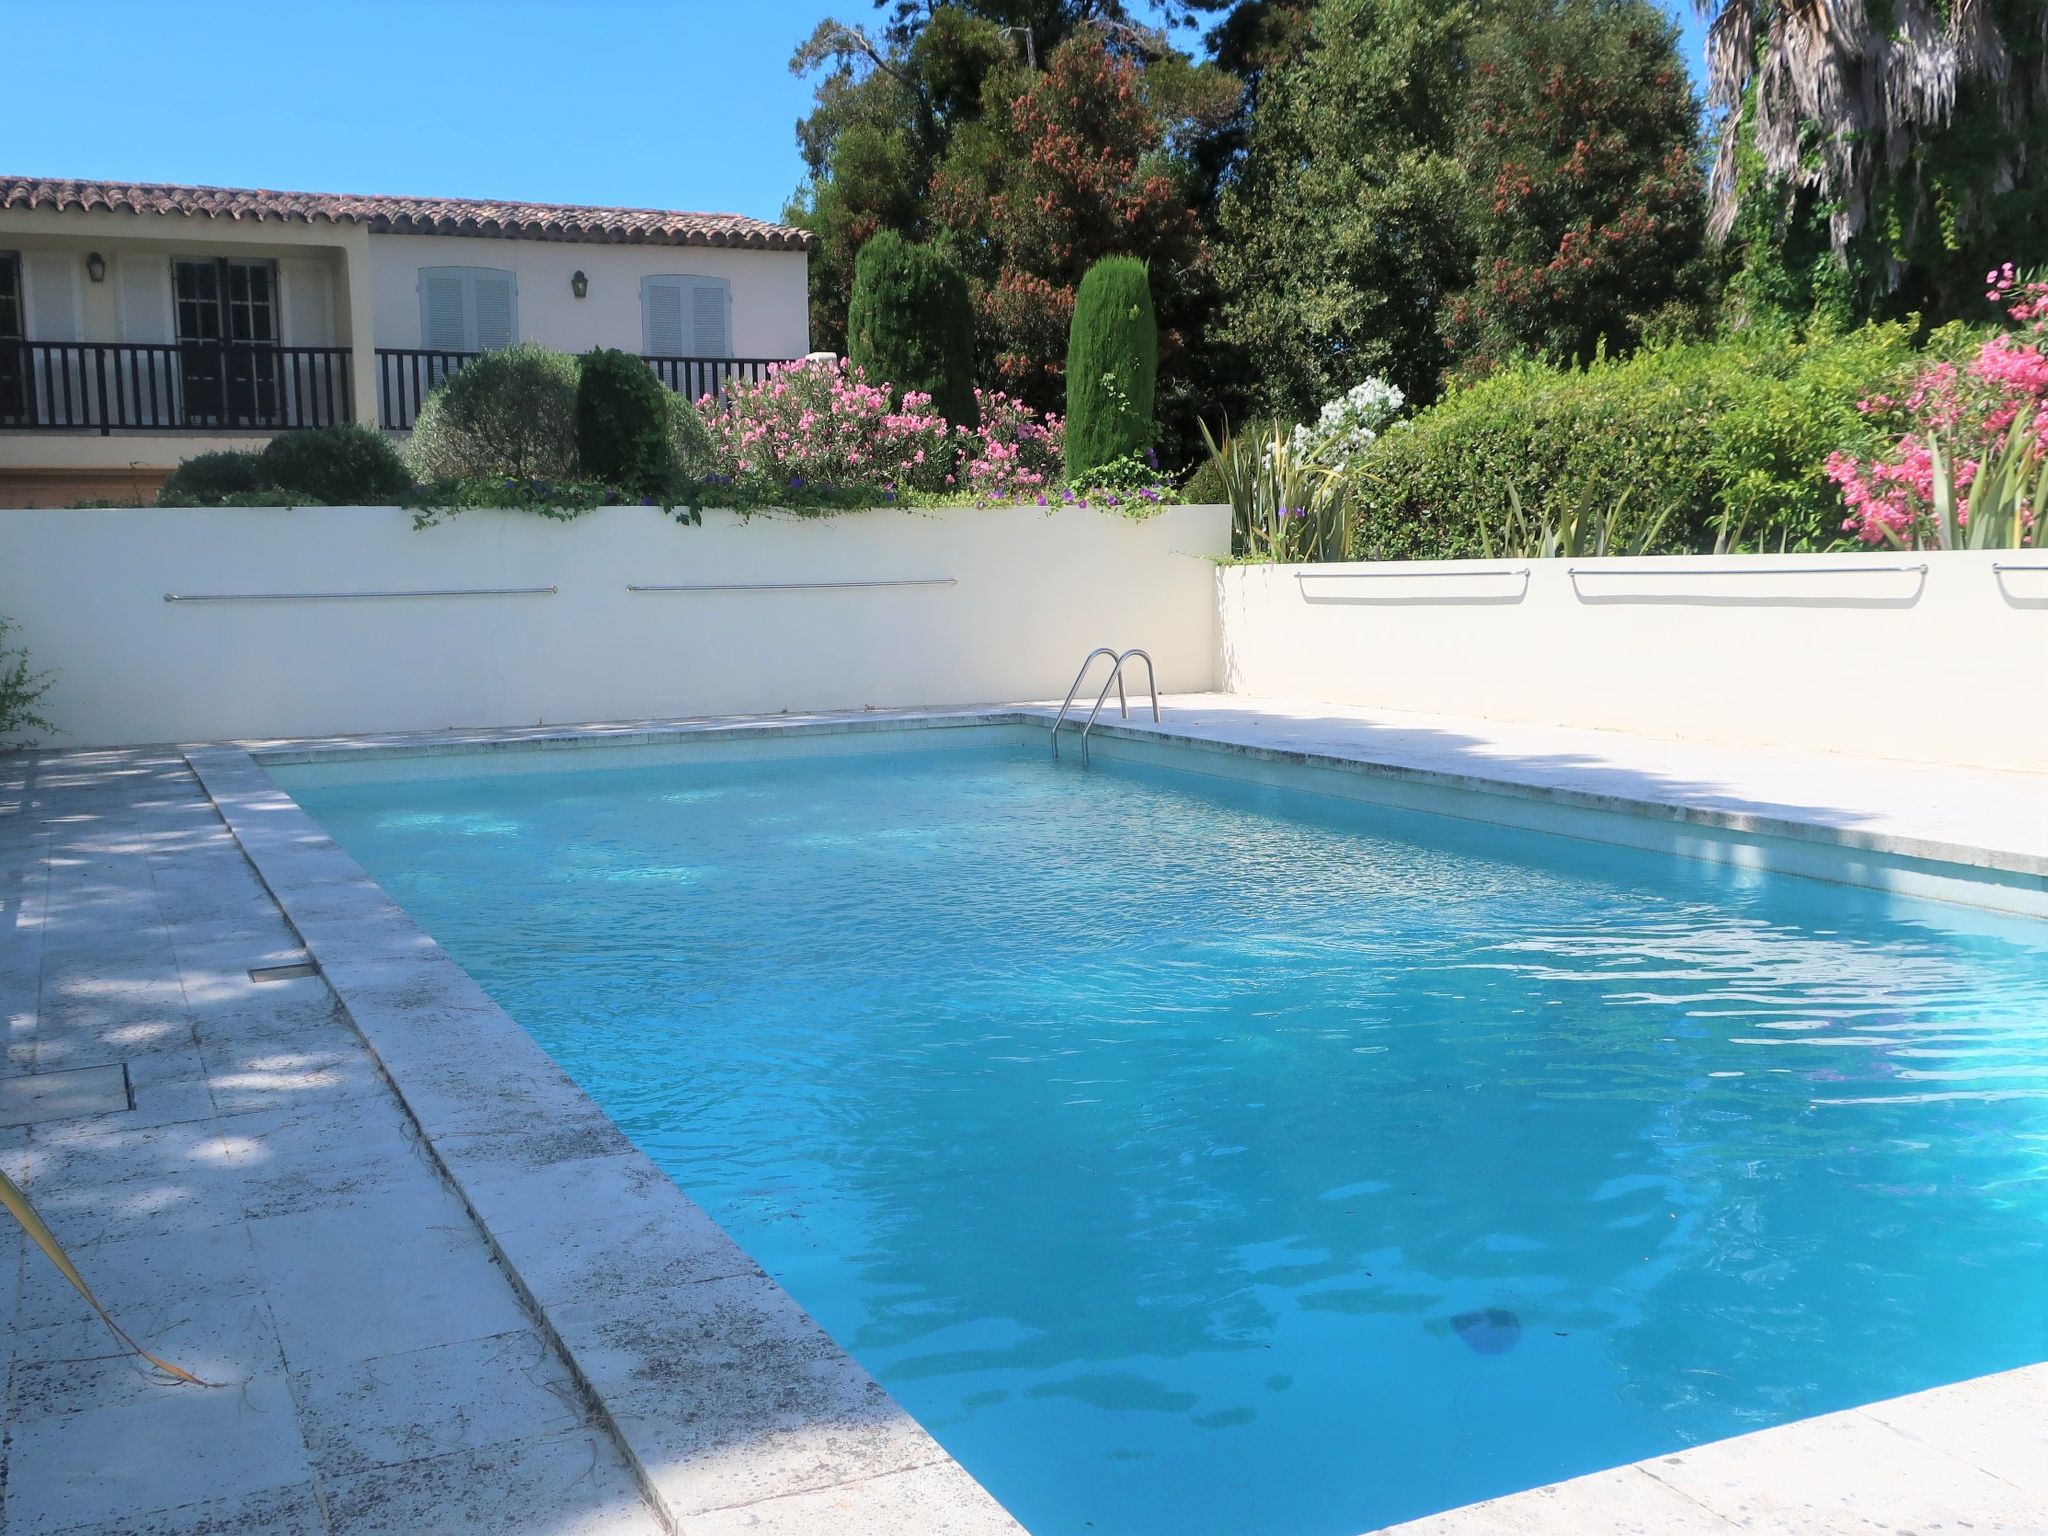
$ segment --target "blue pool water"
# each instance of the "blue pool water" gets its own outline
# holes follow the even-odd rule
[[[2048,1357],[2048,935],[2018,920],[1161,769],[1050,762],[1040,739],[1026,745],[348,784],[278,770],[297,796],[613,1116],[1038,1536],[1336,1536],[1725,1435]]]

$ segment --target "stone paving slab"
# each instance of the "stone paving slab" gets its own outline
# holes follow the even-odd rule
[[[131,1358],[12,1221],[0,1223],[0,1310],[6,1325],[5,1536],[332,1536],[338,1532],[651,1535],[663,1528],[557,1349],[522,1301],[324,980],[252,983],[247,970],[304,949],[180,756],[145,752],[0,755],[0,1016],[11,1074],[128,1065],[137,1104],[0,1130],[0,1162],[25,1188],[103,1300],[146,1345],[219,1386],[175,1385]]]
[[[2048,1365],[2037,1365],[1708,1444],[1683,1452],[1387,1528],[1383,1536],[1728,1536],[1742,1532],[1810,1536],[2037,1536],[2048,1529]]]

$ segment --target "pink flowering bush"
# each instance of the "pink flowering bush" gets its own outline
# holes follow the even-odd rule
[[[711,477],[764,498],[796,492],[808,499],[868,491],[890,501],[906,493],[968,493],[987,501],[1029,500],[1056,481],[1063,450],[1063,423],[1002,392],[977,391],[982,424],[975,430],[949,426],[924,392],[907,391],[896,405],[886,383],[870,382],[860,369],[841,359],[773,365],[761,380],[731,382],[723,399],[707,395],[697,406],[707,432]]]
[[[1874,394],[1858,403],[1860,412],[1899,434],[1891,446],[1868,460],[1840,451],[1829,457],[1825,471],[1841,492],[1849,514],[1842,527],[1866,543],[1919,546],[1937,541],[1936,512],[1937,476],[1945,476],[1959,501],[1990,462],[2016,438],[2039,459],[2048,449],[2048,281],[2022,280],[2011,262],[1987,275],[1987,298],[2005,311],[2015,329],[1990,337],[1965,363],[1940,362],[1921,369],[1901,395]],[[2022,508],[2021,517],[2031,526],[2034,509]]]
[[[936,490],[953,484],[957,452],[948,423],[933,409],[929,394],[906,392],[899,408],[886,385],[868,382],[861,370],[843,361],[799,361],[771,366],[760,381],[732,381],[722,402],[709,395],[698,403],[719,472],[741,483],[801,489],[814,487]]]
[[[1058,483],[1064,456],[1064,421],[1050,412],[1042,417],[1028,404],[1002,391],[975,390],[982,425],[972,434],[963,433],[965,489],[988,501],[1028,501]]]

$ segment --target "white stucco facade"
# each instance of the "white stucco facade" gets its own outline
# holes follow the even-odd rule
[[[731,356],[794,359],[809,351],[806,253],[648,244],[611,245],[481,237],[375,234],[369,237],[372,327],[378,348],[424,347],[419,279],[422,269],[444,267],[505,270],[513,275],[516,292],[517,338],[576,353],[600,346],[638,353],[644,351],[643,278],[687,274],[724,280],[731,293]],[[587,297],[575,298],[571,278],[580,270],[587,278]]]

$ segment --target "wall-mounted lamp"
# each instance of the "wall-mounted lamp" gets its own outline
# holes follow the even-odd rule
[[[570,281],[573,295],[578,300],[584,299],[587,295],[589,287],[589,281],[584,271],[578,270],[573,273]]]
[[[98,251],[89,254],[86,259],[86,265],[90,281],[95,284],[102,283],[105,279],[107,267],[105,259]]]

